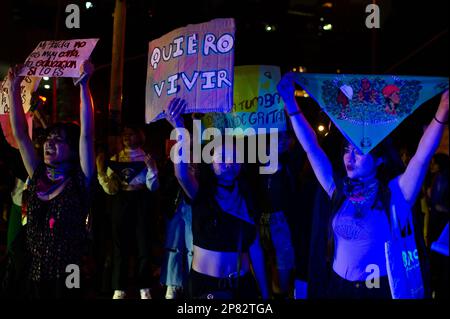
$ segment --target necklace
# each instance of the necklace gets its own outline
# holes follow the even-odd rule
[[[233,182],[234,183],[230,185],[226,185],[218,183],[217,186],[226,190],[229,192],[232,192],[233,191],[235,187],[235,183]]]
[[[353,205],[355,209],[355,218],[360,218],[364,217],[366,211],[370,206],[373,202],[377,193],[379,184],[377,179],[375,178],[368,180],[355,179],[346,178],[344,181],[344,187],[343,191],[346,196]]]

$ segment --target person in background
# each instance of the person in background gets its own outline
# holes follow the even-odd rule
[[[192,232],[192,208],[185,198],[184,193],[177,179],[174,175],[174,169],[173,164],[170,158],[170,152],[171,148],[174,143],[167,143],[168,139],[166,142],[166,160],[164,172],[164,177],[161,176],[162,209],[166,212],[167,220],[165,246],[165,252],[161,268],[160,283],[166,287],[165,299],[179,299],[187,294],[187,280],[191,268],[193,255]]]
[[[430,219],[427,240],[431,249],[431,278],[433,297],[436,299],[446,300],[450,296],[449,279],[449,267],[448,244],[447,247],[447,255],[440,254],[433,249],[433,245],[437,243],[442,236],[445,236],[444,230],[447,226],[447,244],[448,242],[449,206],[449,155],[442,153],[436,153],[433,157],[430,166],[431,180],[431,184],[427,190],[430,215]]]
[[[123,128],[122,137],[123,150],[111,157],[107,164],[105,164],[104,155],[97,157],[98,180],[102,188],[107,194],[112,195],[112,230],[113,252],[112,277],[113,299],[125,299],[128,285],[128,274],[130,251],[132,241],[135,237],[137,244],[137,282],[141,299],[151,299],[151,236],[150,232],[151,224],[150,192],[156,191],[159,187],[158,172],[155,162],[150,155],[145,153],[142,147],[145,142],[145,136],[142,130],[133,126],[127,126]]]
[[[288,132],[280,132],[278,136],[278,144],[279,164],[276,170],[273,174],[258,174],[259,180],[259,195],[262,213],[260,224],[261,240],[270,273],[270,277],[272,285],[272,294],[275,299],[285,299],[293,297],[295,266],[295,257],[291,234],[292,225],[289,225],[289,218],[295,209],[297,196],[295,194],[296,188],[293,173],[288,166],[287,155],[288,157],[289,137]]]
[[[430,224],[428,240],[430,244],[438,239],[444,228],[449,221],[449,155],[442,153],[438,153],[433,156],[430,164],[431,184],[427,192],[430,210]]]

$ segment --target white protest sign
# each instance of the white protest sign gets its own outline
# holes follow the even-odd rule
[[[79,70],[83,61],[89,59],[90,56],[95,46],[99,39],[76,39],[72,40],[67,40],[45,41],[40,42],[34,50],[25,61],[24,66],[19,75],[38,77],[69,77],[78,78],[80,75]]]
[[[146,124],[164,118],[164,110],[172,99],[176,97],[185,99],[187,103],[186,113],[228,112],[232,109],[233,97],[233,78],[235,30],[235,23],[233,19],[216,19],[206,23],[191,25],[177,29],[149,43],[149,49],[147,73],[146,98]]]

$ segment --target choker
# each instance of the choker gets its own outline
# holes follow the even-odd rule
[[[225,185],[217,183],[217,187],[223,188],[224,189],[230,192],[232,192],[233,191],[235,187],[235,184],[234,181],[232,185]]]
[[[352,179],[345,177],[343,185],[343,191],[346,196],[350,201],[353,204],[358,208],[361,209],[363,205],[370,201],[374,199],[378,190],[379,183],[377,179],[375,178],[368,180]]]
[[[45,171],[47,178],[51,181],[57,181],[63,179],[68,175],[68,171],[67,167],[61,168],[57,168],[46,165],[46,169]]]

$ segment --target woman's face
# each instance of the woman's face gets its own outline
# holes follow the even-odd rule
[[[352,145],[350,144],[344,148],[344,154],[343,158],[344,164],[347,174],[348,178],[362,178],[375,177],[376,173],[377,166],[374,157],[370,153],[365,155]]]
[[[133,129],[129,128],[125,128],[122,134],[122,138],[123,144],[125,148],[129,148],[134,149],[139,147],[139,137],[138,135]]]
[[[235,161],[234,156],[226,154],[224,159],[222,162],[222,152],[214,154],[212,163],[214,172],[219,181],[223,183],[232,183],[238,176],[240,172],[241,165]]]
[[[71,152],[70,148],[66,140],[66,136],[65,136],[64,132],[51,132],[47,137],[44,143],[44,148],[43,146],[44,154],[44,160],[45,164],[52,165],[56,165],[70,160]]]

